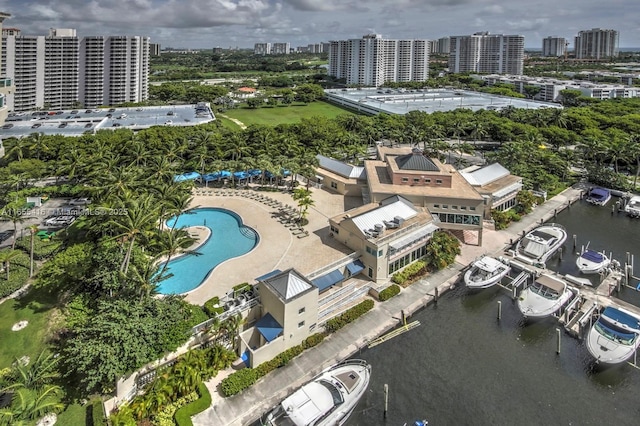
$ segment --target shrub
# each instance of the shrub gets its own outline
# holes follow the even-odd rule
[[[0,298],[7,296],[11,294],[25,285],[29,278],[29,256],[22,253],[11,261],[9,267],[9,279],[7,281],[6,272],[0,273]]]
[[[367,299],[336,317],[329,319],[325,324],[325,330],[329,333],[335,332],[346,325],[352,322],[370,310],[374,307],[374,303],[371,299]]]
[[[251,368],[245,368],[235,372],[230,375],[221,381],[221,390],[224,396],[232,396],[253,385],[257,379],[257,375],[255,370]]]
[[[323,341],[327,334],[323,333],[316,333],[306,338],[302,343],[302,345],[303,349],[307,349],[316,346]]]
[[[196,400],[185,405],[176,411],[174,415],[174,420],[178,426],[192,426],[191,417],[205,410],[211,405],[212,401],[211,394],[204,383],[200,383],[197,391],[200,397]]]
[[[192,392],[171,403],[166,406],[156,414],[153,423],[157,426],[174,426],[174,416],[177,410],[187,404],[197,400],[199,396],[196,392]]]
[[[34,260],[42,260],[53,256],[62,246],[62,242],[56,239],[50,240],[42,240],[38,237],[34,235]],[[28,254],[30,253],[31,236],[25,236],[21,238],[16,239],[16,247]]]
[[[234,286],[233,289],[235,295],[238,295],[243,293],[249,290],[251,290],[251,285],[250,285],[246,282],[239,284]]]
[[[417,261],[405,268],[401,271],[395,273],[392,277],[392,281],[397,284],[403,285],[411,283],[409,281],[418,276],[423,275],[426,271],[426,262],[422,261]]]
[[[212,318],[223,312],[224,312],[224,307],[220,305],[220,301],[218,295],[206,301],[203,307],[204,312],[211,318]]]
[[[385,289],[379,293],[378,298],[381,302],[387,300],[396,295],[400,293],[400,288],[397,284],[393,284]]]
[[[104,413],[103,404],[101,400],[94,400],[91,405],[91,421],[93,426],[106,426],[106,421]]]

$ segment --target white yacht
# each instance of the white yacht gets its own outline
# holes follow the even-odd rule
[[[600,253],[593,250],[586,249],[576,260],[576,264],[581,273],[586,274],[595,274],[599,273],[609,267],[611,261],[607,255],[606,256],[604,252]]]
[[[558,312],[562,306],[571,300],[579,292],[569,287],[565,281],[546,274],[542,274],[534,280],[533,284],[522,291],[517,302],[519,308],[521,312],[526,318],[537,319],[548,317]]]
[[[595,358],[597,362],[606,365],[613,365],[622,363],[630,359],[640,344],[640,318],[634,314],[621,308],[607,307],[600,315],[598,319],[589,330],[586,341],[587,347],[591,355]]]
[[[608,203],[612,196],[611,191],[607,189],[599,187],[595,187],[590,189],[586,197],[586,201],[592,204],[600,206],[604,206]]]
[[[630,216],[635,217],[640,217],[640,196],[635,195],[637,196],[632,196],[627,202],[624,208],[625,212]]]
[[[560,248],[567,238],[567,233],[565,229],[562,225],[552,223],[542,225],[532,230],[519,240],[516,246],[516,258],[529,264],[539,266],[543,266],[550,257]]]
[[[262,426],[339,426],[344,424],[367,389],[370,380],[371,366],[363,360],[348,360],[328,368],[284,400],[270,411],[262,420]]]
[[[473,289],[481,289],[488,288],[499,282],[502,278],[508,274],[510,270],[510,266],[500,259],[496,259],[486,255],[473,262],[471,267],[464,275],[464,281],[468,288]]]

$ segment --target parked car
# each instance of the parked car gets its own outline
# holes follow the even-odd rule
[[[42,123],[36,123],[31,126],[31,127],[35,129],[36,128],[38,128],[42,126]]]
[[[73,110],[69,113],[74,114],[78,114],[79,111],[77,110]]]
[[[1,127],[4,129],[9,129],[13,127],[14,125],[12,123],[9,123],[5,124]]]
[[[14,235],[14,231],[12,230],[8,230],[6,231],[0,232],[0,242],[2,242],[10,238]]]
[[[78,206],[87,205],[91,203],[91,201],[87,198],[74,198],[68,202],[68,205],[73,206]]]

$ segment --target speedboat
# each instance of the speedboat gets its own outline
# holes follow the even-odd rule
[[[317,376],[285,399],[268,413],[262,420],[262,426],[338,426],[344,424],[367,389],[370,380],[371,366],[363,360],[348,360],[337,364],[323,371]]]
[[[640,344],[640,318],[634,314],[621,308],[606,307],[589,331],[586,341],[587,347],[591,355],[600,363],[606,365],[613,365],[622,363],[631,358]]]
[[[502,278],[508,274],[511,268],[507,264],[500,260],[485,255],[473,262],[472,266],[464,275],[465,284],[472,289],[482,289],[490,287],[499,282]]]
[[[517,303],[521,312],[526,318],[537,319],[548,317],[556,313],[579,292],[569,287],[565,281],[546,274],[542,274],[534,280],[534,282],[521,293]]]
[[[611,191],[607,189],[599,187],[595,187],[590,189],[586,197],[586,201],[592,204],[600,206],[604,206],[611,198]]]
[[[532,265],[543,266],[550,257],[560,248],[567,238],[567,233],[565,229],[562,225],[552,223],[541,225],[528,233],[516,244],[516,258]]]
[[[627,202],[625,205],[624,209],[627,214],[628,215],[634,217],[640,217],[640,196],[632,196]]]
[[[586,274],[595,274],[599,273],[609,267],[611,261],[608,256],[605,255],[604,252],[600,253],[593,250],[586,249],[576,260],[576,264],[581,273]]]

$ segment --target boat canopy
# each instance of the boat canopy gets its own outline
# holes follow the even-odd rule
[[[602,263],[605,259],[603,254],[590,250],[586,250],[583,254],[582,252],[581,258],[596,263]]]
[[[597,187],[592,189],[589,193],[589,196],[594,199],[597,200],[603,200],[610,196],[610,191],[606,189]]]
[[[493,273],[499,270],[505,266],[502,262],[491,257],[486,256],[476,261],[474,265],[480,269],[490,273]]]
[[[297,426],[304,426],[312,424],[321,416],[332,408],[334,404],[334,399],[330,391],[324,386],[316,382],[311,382],[304,386],[282,402],[282,407],[289,417],[290,420]]]
[[[562,281],[548,275],[543,274],[535,280],[536,282],[552,290],[558,294],[563,294],[565,287],[565,283]]]
[[[640,333],[640,319],[634,316],[613,307],[608,307],[602,312],[602,316],[610,320],[614,321],[627,327],[631,329],[636,330]]]

